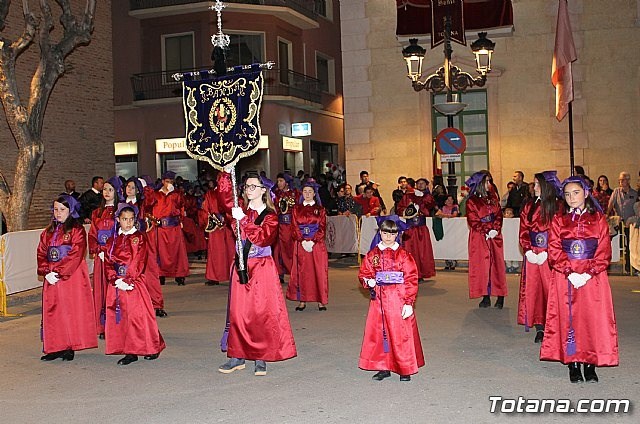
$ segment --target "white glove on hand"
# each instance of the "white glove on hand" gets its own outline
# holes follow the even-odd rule
[[[304,250],[310,253],[312,252],[312,247],[313,249],[314,242],[309,240],[303,240],[301,243],[302,246]]]
[[[115,283],[116,288],[117,288],[124,291],[128,291],[133,290],[134,286],[132,285],[127,284],[123,279],[120,278],[116,280]]]
[[[424,196],[424,192],[423,192],[419,190],[414,190],[414,195],[418,197],[422,197]]]
[[[404,304],[406,305],[403,305],[402,311],[401,313],[402,319],[406,319],[412,315],[413,315],[413,309],[412,305]]]
[[[230,173],[234,172],[234,166],[230,165],[226,165],[228,166],[223,167],[223,171],[229,174],[232,174]]]
[[[586,284],[586,280],[583,276],[583,275],[575,273],[571,273],[568,277],[569,280],[572,285],[577,289],[581,287]]]
[[[540,265],[544,264],[546,261],[548,257],[548,253],[545,251],[541,251],[537,256],[537,264]]]
[[[234,207],[230,210],[232,211],[232,216],[234,219],[241,220],[246,216],[241,207]]]
[[[537,264],[538,259],[538,255],[536,254],[531,250],[527,250],[525,253],[526,260],[529,262],[533,264]]]
[[[494,238],[498,235],[498,231],[497,231],[493,229],[489,231],[487,235],[488,235],[488,237],[493,239]]]
[[[49,273],[45,275],[45,279],[52,285],[55,285],[59,280],[58,274],[54,272],[49,272]]]
[[[579,274],[584,278],[585,283],[585,285],[587,281],[593,277],[589,274],[587,273],[581,273],[583,274]]]
[[[375,279],[365,279],[366,284],[370,287],[373,288],[377,283]]]
[[[102,251],[98,253],[98,256],[103,263],[104,261],[105,255],[103,251]]]

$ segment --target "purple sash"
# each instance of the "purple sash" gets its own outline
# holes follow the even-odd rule
[[[495,215],[494,213],[490,213],[490,214],[480,218],[480,222],[486,223],[493,222],[495,219]]]
[[[541,248],[547,248],[548,246],[548,233],[549,232],[545,231],[540,232],[530,231],[529,233],[530,239],[532,246],[538,247]]]
[[[405,219],[407,224],[410,228],[421,226],[425,226],[426,224],[426,218],[423,216],[419,215],[412,218]]]
[[[97,240],[98,244],[102,246],[106,245],[106,244],[108,240],[114,233],[115,232],[111,229],[106,229],[108,230],[98,230],[97,233]]]
[[[563,251],[568,255],[569,259],[591,259],[594,257],[596,250],[598,246],[598,240],[595,238],[589,238],[585,239],[566,239],[561,242]]]
[[[171,216],[167,217],[164,217],[160,219],[160,226],[163,227],[175,227],[179,225],[180,221],[179,217],[175,216]]]
[[[375,277],[377,284],[381,285],[402,284],[404,283],[404,277],[402,271],[377,271]]]
[[[114,262],[113,266],[117,276],[120,277],[122,277],[126,275],[126,272],[128,268],[128,266],[126,265],[115,263]]]
[[[57,262],[67,256],[72,247],[71,245],[61,245],[59,246],[49,246],[47,250],[47,258],[49,262]]]
[[[279,223],[282,224],[291,224],[291,218],[292,218],[291,214],[282,214],[278,216]]]
[[[301,232],[304,239],[310,239],[314,237],[320,226],[316,223],[313,224],[300,224],[298,225],[300,232]]]
[[[264,247],[257,246],[252,244],[251,248],[249,250],[248,258],[257,258],[270,256],[272,255],[272,251],[270,246]]]

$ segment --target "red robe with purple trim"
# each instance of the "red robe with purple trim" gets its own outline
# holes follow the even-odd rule
[[[158,329],[154,310],[145,280],[145,270],[147,241],[145,236],[138,231],[129,235],[121,234],[109,240],[110,254],[106,257],[105,264],[108,283],[106,301],[107,309],[105,331],[105,354],[124,354],[147,355],[159,353],[165,348],[165,343]],[[128,284],[135,286],[132,290],[126,291],[115,288],[115,282],[119,277]],[[124,276],[118,276],[115,269],[116,264],[126,266],[126,272]],[[120,310],[120,318],[118,323],[116,311],[117,306]]]
[[[403,247],[413,256],[418,268],[418,278],[430,278],[436,275],[434,255],[429,230],[426,225],[421,225],[412,227],[403,232],[402,238],[403,242]],[[407,191],[396,207],[396,212],[398,216],[402,216],[405,210],[412,202],[418,206],[419,216],[428,217],[431,209],[435,206],[435,201],[432,195],[426,193],[422,196],[416,196],[413,191]]]
[[[42,300],[42,330],[43,352],[47,354],[70,349],[75,351],[98,347],[98,342],[96,332],[96,320],[87,264],[84,260],[87,246],[86,241],[86,232],[82,226],[74,227],[69,233],[63,234],[61,224],[54,234],[46,230],[41,233],[40,240],[37,250],[37,275],[44,276],[50,272],[58,273],[59,281],[52,286],[45,278],[43,285]],[[66,256],[57,262],[49,262],[47,255],[48,246],[68,245],[73,246]]]
[[[487,198],[474,195],[469,196],[466,205],[466,215],[469,228],[468,254],[469,260],[469,272],[468,276],[469,290],[469,299],[477,298],[485,295],[496,296],[507,296],[506,273],[504,258],[503,241],[501,230],[503,217],[498,197],[495,193],[491,192]],[[487,239],[486,234],[491,230],[496,230],[499,234],[493,239]],[[483,218],[488,221],[489,214],[493,214],[493,220],[489,222],[483,222]]]
[[[100,208],[93,210],[91,217],[91,224],[88,236],[89,253],[94,255],[93,284],[93,292],[95,312],[95,320],[97,328],[97,334],[104,334],[105,302],[106,288],[107,284],[104,263],[98,256],[100,252],[107,254],[106,240],[102,234],[102,245],[98,240],[98,231],[109,231],[110,238],[115,228],[115,206],[105,206],[102,212]]]
[[[240,284],[236,270],[231,269],[230,296],[228,309],[230,323],[227,356],[252,360],[277,361],[289,359],[297,355],[296,347],[276,266],[272,256],[249,258],[246,265],[249,273],[249,283]],[[260,226],[254,223],[259,214],[251,209],[245,209],[246,216],[240,221],[241,238],[250,240],[255,246],[264,247],[272,246],[277,239],[278,223],[277,216],[274,212],[267,214]],[[230,209],[233,205],[230,175],[225,173],[218,187],[225,200],[225,207]]]
[[[607,269],[611,259],[611,247],[608,224],[604,215],[598,212],[586,213],[574,216],[570,213],[553,216],[549,238],[549,262],[552,268],[552,278],[549,290],[545,333],[540,352],[540,360],[556,361],[566,364],[573,362],[580,362],[599,366],[615,366],[619,365],[618,336]],[[597,240],[597,247],[593,259],[570,259],[561,247],[562,240],[592,238]],[[575,339],[576,354],[568,355],[566,349],[569,330],[569,292],[571,296],[571,313]],[[587,273],[592,276],[585,285],[577,289],[568,282],[567,276],[573,272],[580,274]]]
[[[298,203],[300,193],[296,190],[289,189],[285,191],[278,189],[274,189],[275,198],[274,203],[276,207],[279,219],[278,238],[277,242],[274,246],[274,259],[280,275],[291,274],[294,250],[294,241],[292,237],[292,229],[290,221],[293,207]],[[282,199],[287,200],[288,210],[284,214],[279,205]],[[289,215],[289,223],[283,223],[282,215]]]
[[[177,226],[169,227],[155,227],[148,233],[149,243],[155,244],[155,249],[157,253],[159,266],[159,275],[165,277],[185,277],[189,275],[189,265],[183,231],[179,223]],[[149,204],[151,213],[155,218],[160,219],[168,217],[177,218],[181,223],[184,216],[184,196],[177,189],[167,194],[159,190],[152,193],[153,197],[149,200]]]
[[[404,280],[403,284],[378,285],[374,286],[375,298],[370,300],[358,366],[363,369],[380,371],[387,370],[403,375],[410,375],[418,372],[418,368],[424,366],[425,362],[415,313],[403,321],[401,314],[404,304],[414,305],[418,291],[418,281],[417,266],[411,255],[400,246],[396,251],[389,247],[382,250],[377,244],[364,258],[359,271],[358,278],[364,288],[369,288],[365,280],[374,279],[378,271],[402,271]],[[389,352],[384,353],[384,343],[383,328],[388,340]]]
[[[233,234],[229,226],[229,220],[223,208],[223,203],[219,197],[218,188],[212,190],[208,190],[204,195],[204,200],[202,204],[201,227],[206,228],[209,214],[215,214],[223,218],[224,225],[211,232],[207,232],[207,250],[208,250],[205,276],[207,280],[218,281],[229,281],[230,269],[235,256],[235,247]]]
[[[303,204],[298,204],[293,208],[291,231],[294,242],[293,261],[291,276],[286,295],[287,299],[305,302],[318,302],[324,305],[328,304],[328,255],[325,243],[326,217],[325,209],[317,204],[304,206]],[[304,237],[298,225],[316,224],[319,228],[313,237]],[[310,240],[314,242],[312,252],[307,252],[302,246],[302,240]]]

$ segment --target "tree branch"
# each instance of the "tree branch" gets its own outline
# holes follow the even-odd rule
[[[0,194],[3,196],[7,197],[11,196],[11,192],[10,188],[7,183],[5,178],[1,171],[0,172]]]
[[[25,22],[25,28],[23,33],[17,40],[12,43],[11,48],[13,51],[13,55],[16,59],[20,54],[26,50],[29,45],[33,42],[38,24],[38,21],[33,13],[30,12],[28,2],[27,0],[23,0],[23,14]]]

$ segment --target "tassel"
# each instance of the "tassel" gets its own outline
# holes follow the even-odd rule
[[[119,298],[119,293],[118,295],[119,289],[116,288],[116,299],[115,314],[115,318],[116,324],[119,324],[121,320],[121,312]]]
[[[372,300],[376,300],[376,293],[374,288],[369,288],[370,294],[370,299]]]
[[[566,352],[568,356],[570,356],[575,355],[576,351],[576,342],[574,332],[574,328],[570,329],[568,334],[566,346]]]
[[[104,326],[106,322],[106,313],[104,307],[101,311],[100,316],[100,322],[102,326]]]
[[[383,329],[383,349],[384,353],[389,353],[390,349],[388,340],[387,336],[386,331],[387,330]]]
[[[228,323],[224,330],[223,335],[220,342],[221,351],[223,352],[227,352],[228,344],[229,326]]]
[[[528,324],[525,323],[525,332],[528,332],[526,333],[530,332],[530,326],[529,328]],[[526,316],[525,319],[526,321]]]

